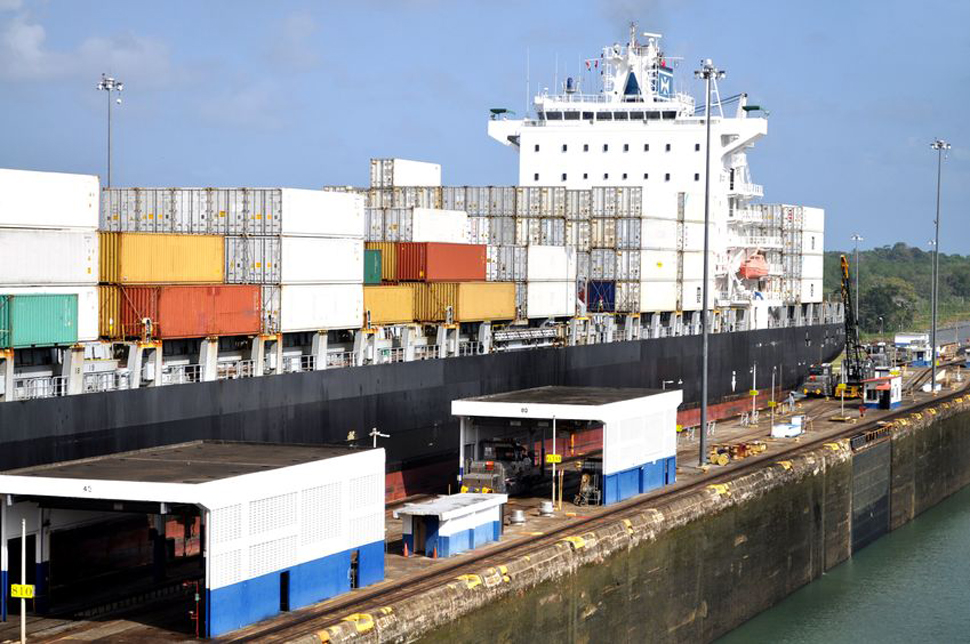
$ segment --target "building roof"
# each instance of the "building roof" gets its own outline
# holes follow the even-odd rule
[[[605,421],[622,416],[640,415],[656,408],[675,408],[682,402],[683,392],[679,389],[667,389],[548,386],[456,400],[452,402],[452,414],[460,416],[481,417],[565,419]]]
[[[435,500],[419,503],[408,503],[394,512],[395,517],[401,514],[420,516],[437,516],[443,520],[450,519],[479,511],[506,503],[509,495],[490,493],[460,493],[455,495],[439,496]]]
[[[191,442],[44,465],[35,466],[3,472],[7,475],[81,479],[165,483],[197,484],[330,458],[354,452],[354,448],[339,446],[276,444],[201,440]]]
[[[464,400],[480,402],[499,402],[595,406],[639,398],[661,393],[660,389],[632,388],[585,387],[546,386],[470,398]]]

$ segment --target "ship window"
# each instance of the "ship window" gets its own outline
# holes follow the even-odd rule
[[[814,297],[814,283],[811,283],[810,286],[810,296]]]
[[[696,297],[697,303],[701,303],[702,288],[701,287],[697,287],[696,292]]]
[[[542,111],[538,111],[537,114],[538,120],[543,121],[541,120],[545,120],[545,113]]]
[[[597,112],[596,116],[598,120],[612,120],[612,112],[604,111],[600,111],[602,112]]]
[[[630,115],[630,120],[642,120],[644,117],[644,113],[639,111],[633,111],[635,112],[630,112],[629,117]]]
[[[583,112],[582,115],[582,119],[585,120],[593,120],[594,116],[594,112]]]
[[[656,111],[650,111],[646,112],[646,118],[649,120],[656,120],[660,118],[660,113]]]
[[[815,239],[814,235],[810,237],[811,245],[811,250],[814,250],[815,248]]]
[[[547,112],[546,115],[547,120],[562,120],[562,113],[560,112]]]
[[[663,114],[663,119],[672,120],[676,119],[676,111],[664,111]]]
[[[644,145],[644,152],[649,152],[649,144],[647,143],[645,144]]]
[[[607,152],[609,148],[609,146],[608,144],[604,144],[603,147],[603,152]]]
[[[535,144],[534,147],[534,151],[537,152],[541,149],[540,148],[539,144]]]
[[[670,181],[670,173],[665,173],[665,181]]]
[[[603,178],[605,180],[607,180],[609,178],[609,174],[608,173],[604,173]]]
[[[699,173],[695,173],[694,175],[694,179],[695,181],[699,181],[699,177],[700,177]]]
[[[566,173],[562,173],[561,178],[562,181],[566,181],[567,179],[567,175]]]
[[[589,146],[588,144],[584,144],[583,146],[583,150],[584,152],[588,152],[589,150]]]
[[[584,173],[583,175],[583,179],[585,180],[588,179],[588,173]]]
[[[568,147],[567,144],[562,144],[562,152],[567,152]]]
[[[648,180],[648,173],[644,173],[643,178],[644,180]]]
[[[623,173],[622,175],[622,179],[625,180],[628,178],[627,173]]]
[[[667,143],[665,146],[665,151],[669,152],[670,150],[671,152],[671,144]]]
[[[628,113],[624,112],[615,112],[614,115],[614,119],[617,120],[627,120],[628,118]]]
[[[623,150],[624,152],[628,152],[629,150],[629,144],[624,144],[623,146]]]
[[[695,143],[695,151],[700,151],[700,145],[699,143]]]
[[[571,120],[575,121],[580,119],[580,113],[573,111],[563,113],[566,120]]]
[[[539,180],[539,175],[540,174],[536,173],[534,175],[534,181],[538,182]]]

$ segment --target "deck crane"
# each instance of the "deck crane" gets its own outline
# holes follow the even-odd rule
[[[874,373],[873,364],[865,348],[860,341],[858,322],[856,318],[852,300],[851,283],[848,260],[844,254],[840,258],[841,278],[841,293],[844,311],[845,329],[845,349],[841,369],[842,376],[840,384],[836,387],[835,396],[841,396],[843,391],[846,398],[862,397],[863,382],[873,377]]]

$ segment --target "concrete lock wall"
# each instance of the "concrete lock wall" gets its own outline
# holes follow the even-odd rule
[[[346,622],[313,636],[331,641],[404,642],[422,638],[426,642],[474,641],[487,632],[490,641],[710,641],[731,630],[840,563],[880,535],[900,526],[970,482],[970,396],[965,396],[892,422],[885,437],[852,449],[848,440],[829,443],[785,460],[771,462],[724,485],[715,485],[659,501],[635,515],[559,542],[495,568],[488,568],[425,593],[420,599],[394,604],[386,614],[376,615],[364,634]]]

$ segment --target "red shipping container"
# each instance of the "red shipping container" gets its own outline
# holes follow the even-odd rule
[[[254,335],[259,333],[261,328],[261,287],[257,285],[208,285],[201,286],[120,287],[120,318],[124,335],[128,337],[140,337],[144,334],[143,319],[150,318],[153,326],[151,336],[159,339],[196,338],[213,336]]]
[[[486,245],[422,242],[400,242],[397,251],[397,278],[402,281],[445,282],[486,281]]]

